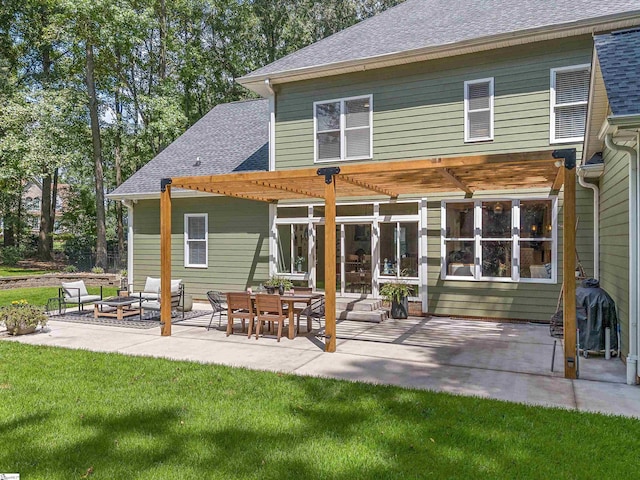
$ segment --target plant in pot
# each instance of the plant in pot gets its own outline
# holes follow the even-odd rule
[[[267,292],[273,294],[277,290],[279,294],[283,294],[285,290],[289,290],[293,287],[293,283],[288,279],[284,277],[275,275],[277,276],[273,276],[264,283]]]
[[[391,307],[390,313],[392,318],[397,319],[406,319],[408,316],[408,298],[414,291],[413,286],[402,280],[396,280],[384,284],[380,290],[380,294],[386,301],[390,303]]]
[[[21,335],[35,332],[36,328],[40,326],[44,327],[47,323],[47,317],[41,308],[33,305],[29,305],[27,301],[23,300],[13,301],[10,306],[0,307],[0,323],[3,323],[11,335]]]

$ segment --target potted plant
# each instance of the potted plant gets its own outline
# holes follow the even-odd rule
[[[408,298],[413,292],[413,287],[404,281],[402,280],[396,280],[384,284],[380,290],[381,295],[391,306],[391,317],[395,319],[406,319],[408,316]]]
[[[301,256],[300,256],[296,257],[295,265],[296,267],[296,272],[303,272],[303,266],[305,261],[305,257]]]
[[[278,290],[279,294],[283,294],[285,290],[289,290],[293,287],[293,283],[288,279],[284,277],[275,275],[268,280],[264,283],[264,285],[268,293],[275,293],[276,289]]]
[[[4,324],[10,335],[21,335],[35,332],[36,328],[47,324],[47,317],[40,307],[29,305],[27,301],[23,300],[13,301],[11,305],[0,308],[0,322]]]

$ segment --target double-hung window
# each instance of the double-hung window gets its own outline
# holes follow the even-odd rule
[[[184,214],[184,261],[185,267],[207,268],[208,264],[208,214]]]
[[[482,79],[464,82],[464,136],[465,142],[486,141],[494,140],[494,79],[490,78]]]
[[[372,157],[372,95],[320,102],[314,102],[315,156],[315,162],[325,162],[345,160],[368,159]]]
[[[511,281],[554,283],[556,278],[556,234],[557,228],[556,199],[507,199],[464,201],[443,201],[442,206],[442,279],[448,279]]]
[[[589,87],[590,77],[590,65],[579,65],[568,67],[551,69],[550,114],[550,143],[573,142],[582,142],[584,137]]]

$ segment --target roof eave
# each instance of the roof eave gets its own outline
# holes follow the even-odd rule
[[[640,25],[640,10],[553,26],[548,26],[484,37],[456,43],[390,53],[382,55],[328,64],[257,75],[247,75],[236,79],[239,84],[264,97],[268,97],[270,93],[265,80],[269,79],[271,85],[309,79],[386,67],[459,55],[552,39],[569,37],[631,27]]]

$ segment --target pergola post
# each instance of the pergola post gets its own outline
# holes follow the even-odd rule
[[[325,348],[326,352],[336,352],[336,184],[336,176],[340,171],[339,167],[319,168],[317,174],[325,177],[325,187],[324,191],[325,207],[325,333],[326,337]]]
[[[553,151],[554,158],[564,158],[564,193],[563,216],[563,270],[564,306],[563,312],[564,356],[564,377],[570,379],[577,379],[577,337],[576,314],[576,279],[575,275],[576,263],[576,233],[575,229],[576,219],[576,149],[565,149]]]
[[[166,178],[161,180],[160,213],[160,252],[161,258],[160,265],[161,269],[160,276],[161,282],[160,301],[161,305],[160,316],[162,327],[161,336],[171,336],[171,212],[171,178]]]

